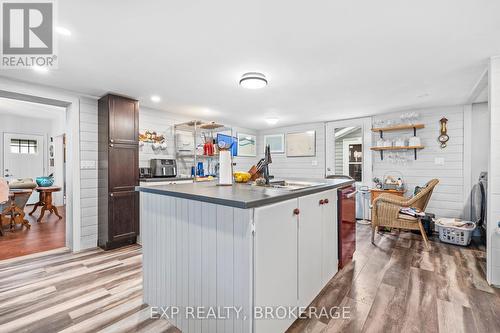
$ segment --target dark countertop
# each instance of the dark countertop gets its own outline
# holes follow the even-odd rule
[[[296,181],[309,181],[318,183],[322,183],[321,185],[293,191],[282,189],[256,186],[248,184],[235,184],[232,186],[217,186],[215,181],[211,182],[203,182],[188,184],[180,184],[148,186],[140,186],[136,187],[136,191],[151,193],[182,198],[245,209],[262,206],[303,196],[328,190],[347,186],[354,183],[354,180],[344,179],[324,179],[318,180],[292,179]]]
[[[139,181],[142,182],[149,182],[154,183],[154,182],[173,181],[178,181],[189,180],[193,180],[193,178],[191,177],[179,176],[177,177],[160,177],[144,178],[140,178]]]

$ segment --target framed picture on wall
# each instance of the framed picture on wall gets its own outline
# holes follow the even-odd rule
[[[238,156],[256,156],[256,136],[250,134],[238,133],[237,137],[238,139]]]
[[[265,135],[264,138],[264,149],[268,144],[270,148],[271,153],[284,153],[285,151],[285,138],[284,134],[274,134],[270,135]]]
[[[315,148],[316,139],[316,135],[315,131],[305,131],[307,132],[291,133],[287,133],[286,142],[286,147],[287,157],[308,157],[316,155]]]

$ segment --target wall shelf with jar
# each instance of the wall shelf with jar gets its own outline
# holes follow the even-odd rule
[[[376,147],[372,147],[371,150],[380,152],[381,160],[385,159],[384,158],[384,151],[401,151],[414,150],[414,159],[417,160],[417,151],[426,148],[421,144],[419,136],[417,138],[417,129],[425,128],[425,124],[419,123],[417,124],[399,124],[390,126],[380,127],[376,127],[372,128],[372,132],[377,132],[380,134],[380,138],[377,142]],[[400,131],[409,130],[413,128],[413,137],[410,137],[407,141],[403,139],[398,139],[394,142],[389,140],[384,140],[383,133],[389,131]]]
[[[207,176],[217,176],[219,172],[219,160],[220,158],[218,142],[218,134],[225,134],[228,138],[233,138],[233,129],[224,125],[213,122],[203,122],[199,120],[195,120],[174,125],[174,144],[177,162],[187,166],[191,168],[191,176],[197,181],[207,180]]]

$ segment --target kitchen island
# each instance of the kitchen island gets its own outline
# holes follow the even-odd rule
[[[292,181],[269,187],[261,187],[245,184],[236,184],[232,186],[218,186],[213,182],[151,186],[140,186],[142,231],[144,284],[144,300],[158,316],[162,315],[184,332],[283,332],[292,324],[302,307],[307,307],[337,271],[337,189],[351,185],[354,181],[342,179],[306,182]]]

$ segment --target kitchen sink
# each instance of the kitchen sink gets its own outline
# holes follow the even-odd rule
[[[271,181],[269,187],[274,188],[287,190],[291,191],[295,191],[313,187],[324,185],[324,183],[318,182],[295,181],[294,181],[281,180],[279,181]]]

